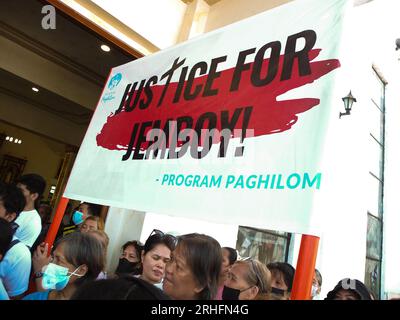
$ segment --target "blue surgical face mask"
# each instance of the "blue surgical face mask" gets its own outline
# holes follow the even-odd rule
[[[82,212],[78,211],[74,211],[72,218],[73,223],[76,225],[78,225],[84,222],[84,217],[83,219],[84,214]]]
[[[68,268],[64,267],[51,263],[49,263],[44,269],[42,280],[42,285],[45,290],[52,289],[58,291],[64,289],[67,285],[71,276],[74,275],[80,277],[83,276],[75,273],[78,268],[71,273]]]

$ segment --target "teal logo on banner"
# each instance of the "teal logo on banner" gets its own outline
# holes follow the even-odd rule
[[[108,89],[111,90],[115,89],[119,84],[122,78],[122,74],[121,73],[117,73],[111,78],[107,86]],[[103,96],[102,101],[105,102],[112,100],[115,98],[115,91],[112,91],[107,93]]]

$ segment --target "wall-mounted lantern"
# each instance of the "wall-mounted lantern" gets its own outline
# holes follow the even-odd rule
[[[357,101],[355,97],[353,97],[351,91],[350,91],[348,95],[342,98],[344,104],[345,112],[346,113],[341,113],[340,111],[339,118],[344,115],[350,115],[350,112],[352,108],[353,103]]]

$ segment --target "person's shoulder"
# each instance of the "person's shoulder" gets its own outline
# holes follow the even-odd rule
[[[22,241],[18,240],[18,238],[14,236],[12,241],[19,241],[15,244],[7,251],[5,257],[4,255],[4,260],[8,260],[13,261],[17,260],[26,259],[30,261],[31,257],[31,255],[29,249]]]
[[[41,226],[41,224],[42,224],[40,216],[37,210],[36,209],[32,209],[34,210],[29,211],[29,215],[31,220],[37,222],[39,222]]]
[[[40,216],[36,209],[32,209],[34,210],[24,211],[22,211],[19,215],[16,220],[16,222],[27,221],[33,221],[37,220],[41,222]]]
[[[28,211],[23,211],[21,212],[20,212],[18,216],[15,220],[15,222],[19,224],[25,220],[28,216],[28,214],[27,216]]]
[[[25,254],[26,252],[29,256],[30,255],[30,251],[29,249],[24,242],[20,241],[14,245],[10,250],[11,250],[15,249],[14,250]]]
[[[23,300],[48,300],[49,296],[50,290],[46,290],[48,291],[40,291],[29,294],[22,299]]]

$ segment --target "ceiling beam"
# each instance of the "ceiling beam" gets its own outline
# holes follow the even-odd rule
[[[66,56],[56,51],[40,42],[36,40],[31,38],[25,34],[18,30],[0,21],[0,35],[41,56],[46,59],[58,64],[63,67],[90,81],[99,86],[103,86],[104,82],[103,76],[80,64],[72,60]]]
[[[101,93],[102,87],[84,78],[76,73],[57,63],[53,62],[7,38],[0,36],[0,68],[28,81],[37,86],[41,87],[91,110],[95,109]]]

